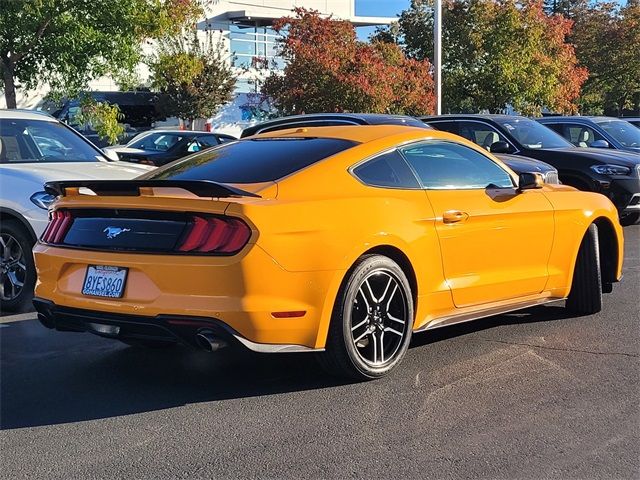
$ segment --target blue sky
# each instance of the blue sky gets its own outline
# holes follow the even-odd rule
[[[394,17],[409,6],[411,0],[355,0],[355,12],[357,16],[377,16]]]
[[[358,16],[371,16],[396,17],[403,10],[409,7],[410,0],[355,0],[355,14]],[[360,27],[356,29],[359,40],[367,40],[370,34],[374,32],[375,27]]]

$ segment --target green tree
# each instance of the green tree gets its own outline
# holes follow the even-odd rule
[[[38,84],[47,83],[54,93],[72,96],[87,87],[88,82],[105,74],[116,74],[132,70],[141,60],[141,42],[146,38],[155,38],[181,29],[184,23],[193,21],[201,9],[197,0],[0,0],[0,68],[2,75],[2,83],[8,108],[16,108],[16,88],[35,88]]]
[[[264,82],[262,92],[274,100],[277,107],[283,114],[345,111],[358,112],[421,114],[432,113],[434,104],[433,85],[429,62],[407,58],[398,46],[392,43],[377,41],[370,43],[357,42],[354,28],[349,22],[320,17],[319,12],[298,8],[295,17],[285,17],[275,23],[274,28],[285,34],[279,45],[279,54],[287,61],[283,72],[272,72]]]
[[[557,111],[572,112],[578,107],[575,102],[587,74],[586,70],[577,66],[574,48],[566,41],[571,29],[571,21],[559,15],[548,16],[544,13],[542,0],[445,0],[443,8],[443,110],[452,112],[485,110],[500,112],[510,105],[524,114],[539,114],[544,106]],[[407,55],[419,59],[433,58],[433,9],[431,0],[412,0],[410,8],[400,15],[398,23]]]
[[[89,124],[96,132],[101,139],[108,139],[109,143],[114,144],[116,143],[125,130],[123,126],[119,121],[124,117],[118,106],[103,102],[97,102],[89,96],[83,96],[81,103],[81,108],[80,113],[75,120],[80,124]]]
[[[160,107],[167,116],[174,116],[191,122],[199,118],[207,118],[213,116],[220,107],[231,100],[237,78],[224,57],[225,53],[220,42],[214,42],[211,32],[208,32],[205,41],[200,40],[197,31],[190,34],[167,39],[160,43],[158,52],[149,62],[152,74],[152,86],[165,94]]]
[[[589,78],[585,84],[581,104],[584,113],[600,114],[604,112],[613,115],[620,115],[625,108],[640,111],[640,2],[631,0],[625,7],[620,8],[617,4],[603,3],[595,4],[576,20],[573,38],[580,63],[589,70]]]

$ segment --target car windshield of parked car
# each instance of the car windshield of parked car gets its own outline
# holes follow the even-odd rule
[[[510,133],[524,148],[531,149],[547,149],[575,147],[571,143],[555,132],[548,128],[533,120],[522,118],[512,118],[512,119],[497,120],[506,131]]]
[[[224,144],[175,162],[145,175],[140,179],[208,180],[226,183],[257,183],[277,180],[319,161],[356,145],[356,142],[340,139],[316,138],[263,138],[261,139],[250,139]]]
[[[604,130],[622,145],[626,147],[640,147],[640,130],[627,121],[619,120],[596,120],[596,123]]]
[[[127,147],[150,151],[163,152],[168,150],[182,140],[185,136],[175,133],[163,133],[158,132],[145,135],[140,138],[134,140],[127,145]]]
[[[0,119],[0,163],[66,162],[92,162],[105,160],[105,158],[79,135],[63,125],[57,122],[42,120],[8,119]]]

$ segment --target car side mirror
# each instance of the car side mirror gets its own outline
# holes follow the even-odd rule
[[[527,172],[519,174],[519,182],[518,191],[522,191],[526,190],[542,188],[544,184],[544,180],[542,174],[538,173],[531,173]]]
[[[490,152],[493,153],[501,153],[505,154],[510,152],[510,147],[508,143],[504,141],[499,141],[492,143],[490,146]]]
[[[595,140],[595,141],[591,143],[590,147],[595,148],[610,148],[610,147],[609,143],[605,140]]]

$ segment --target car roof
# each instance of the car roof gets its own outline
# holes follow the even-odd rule
[[[450,133],[433,129],[426,129],[418,127],[399,125],[346,125],[342,126],[310,127],[302,127],[286,129],[263,133],[259,134],[252,138],[258,139],[263,138],[277,138],[281,137],[304,138],[331,138],[348,140],[360,143],[366,143],[388,137],[405,134],[408,136],[415,136],[416,133],[425,135],[431,138],[439,138],[450,139],[453,137],[457,137]],[[248,138],[245,140],[252,140]]]
[[[403,115],[386,114],[364,113],[312,113],[314,114],[293,115],[270,120],[245,128],[240,136],[245,137],[253,135],[263,130],[292,123],[298,125],[306,122],[333,121],[351,122],[361,125],[404,125],[422,128],[431,128],[426,125],[423,126],[420,121],[414,117]]]
[[[45,112],[35,110],[19,109],[0,109],[0,119],[9,119],[32,120],[36,120],[53,122],[57,122],[56,119]]]
[[[444,120],[448,119],[452,120],[459,119],[473,119],[502,120],[527,119],[527,117],[516,115],[494,114],[444,114],[440,115],[434,115],[420,116],[419,119],[424,121],[439,120]]]
[[[596,122],[618,120],[618,119],[614,117],[600,116],[548,116],[537,119],[542,122],[549,121],[551,122],[556,121],[566,122],[570,121],[575,122]]]

